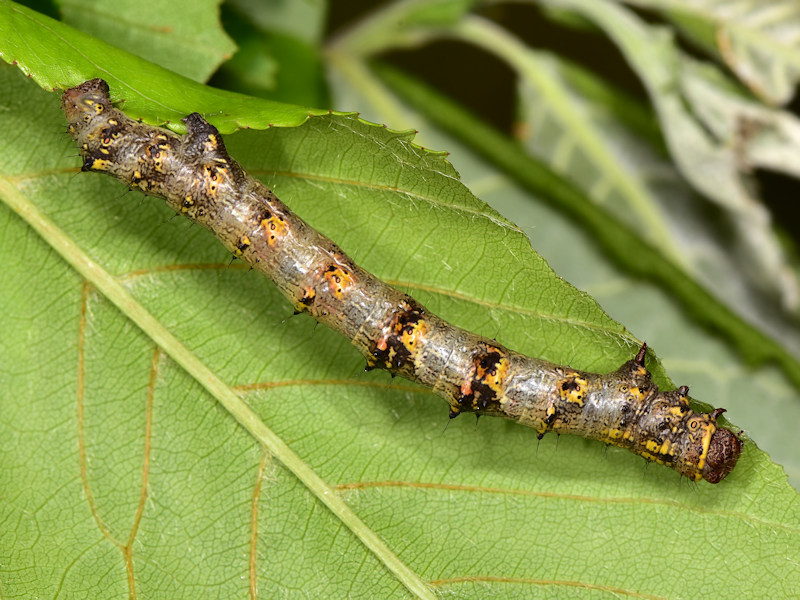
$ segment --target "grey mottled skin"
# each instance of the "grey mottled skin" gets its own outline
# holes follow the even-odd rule
[[[548,431],[577,434],[613,444],[670,467],[693,480],[720,481],[734,468],[743,444],[731,431],[715,425],[722,408],[707,414],[690,410],[686,389],[660,392],[644,367],[645,349],[615,372],[603,375],[582,372],[516,353],[488,339],[453,326],[429,312],[413,299],[364,271],[328,239],[291,212],[267,187],[244,171],[228,154],[218,131],[195,112],[184,119],[188,132],[183,136],[131,120],[111,105],[107,83],[96,78],[64,92],[62,103],[71,134],[82,151],[84,170],[107,172],[134,188],[165,199],[171,208],[212,231],[229,251],[269,277],[295,307],[347,337],[366,356],[369,368],[383,368],[434,389],[449,402],[451,418],[465,412],[507,417],[537,430],[540,438]]]

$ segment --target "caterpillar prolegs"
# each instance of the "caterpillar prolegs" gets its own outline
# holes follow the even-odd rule
[[[690,479],[718,483],[734,468],[743,444],[733,432],[715,423],[723,408],[701,414],[690,409],[686,387],[660,392],[644,366],[646,345],[634,358],[609,374],[588,373],[522,355],[491,340],[454,326],[426,310],[417,300],[385,283],[355,264],[338,246],[295,215],[267,187],[244,171],[228,154],[219,132],[196,112],[184,118],[188,133],[183,136],[132,120],[111,105],[107,83],[96,78],[66,91],[61,99],[71,135],[80,148],[84,170],[106,172],[135,188],[165,199],[170,207],[212,231],[230,252],[269,277],[294,306],[348,338],[367,359],[367,368],[382,368],[433,389],[449,402],[451,418],[465,412],[506,417],[535,429],[540,439],[547,432],[576,434],[626,448],[648,459],[670,467]]]

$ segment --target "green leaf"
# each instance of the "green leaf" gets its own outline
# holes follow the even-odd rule
[[[444,595],[463,597],[620,594],[677,597],[753,596],[754,589],[775,596],[799,583],[794,571],[764,582],[763,573],[778,573],[798,550],[798,501],[780,469],[750,442],[736,471],[721,485],[680,486],[676,474],[654,466],[643,474],[638,457],[577,438],[546,439],[537,445],[534,431],[501,420],[453,421],[445,431],[446,405],[431,394],[380,373],[362,374],[362,359],[344,340],[303,318],[291,318],[288,304],[262,276],[233,264],[209,233],[172,216],[160,202],[124,193],[124,185],[96,175],[78,173],[74,146],[65,136],[57,98],[37,90],[12,69],[3,68],[2,83],[0,197],[14,210],[0,210],[4,280],[0,290],[0,389],[7,390],[0,424],[0,582],[5,596],[242,597],[249,591],[270,597],[425,597],[417,577]],[[410,292],[438,314],[518,349],[584,368],[606,371],[629,357],[636,340],[604,314],[592,300],[554,276],[517,228],[472,197],[442,156],[419,150],[403,135],[342,115],[325,115],[291,128],[241,132],[225,138],[231,152],[313,225],[334,238],[355,260]],[[691,565],[713,564],[718,579],[678,575],[663,566],[666,555]],[[228,385],[246,401],[244,408],[228,401]],[[162,330],[182,343],[167,355],[157,349],[172,343]],[[669,383],[661,368],[656,368],[659,384]],[[142,310],[153,318],[140,328]]]
[[[113,101],[124,101],[125,111],[132,117],[156,124],[170,123],[177,132],[185,130],[179,119],[192,112],[202,112],[223,134],[242,128],[262,129],[273,126],[288,127],[299,125],[312,115],[327,114],[327,110],[311,109],[209,88],[109,45],[38,13],[7,0],[1,0],[0,5],[0,56],[8,63],[16,64],[44,89],[65,89],[99,76],[110,84]]]
[[[57,0],[65,22],[90,35],[196,81],[206,81],[215,70],[236,51],[236,46],[223,30],[219,21],[219,5],[222,0],[200,0],[190,3],[167,3],[156,0],[116,0],[112,2],[92,2],[88,0]]]
[[[339,51],[338,47],[341,40],[346,40],[346,51],[366,56],[371,55],[396,46],[415,46],[425,41],[426,35],[420,37],[419,32],[431,28],[443,27],[455,23],[469,11],[474,5],[478,4],[477,0],[401,0],[387,4],[372,12],[366,17],[332,39],[327,45],[326,50],[330,58],[330,53]]]
[[[800,176],[800,119],[790,112],[765,106],[746,97],[730,86],[717,69],[703,63],[687,60],[685,66],[687,73],[685,80],[685,92],[699,118],[718,139],[725,140],[735,147],[742,169],[759,168],[782,172],[794,177]]]

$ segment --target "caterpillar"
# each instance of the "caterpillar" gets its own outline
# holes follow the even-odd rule
[[[645,367],[646,344],[617,370],[606,374],[589,373],[517,353],[492,340],[452,325],[427,310],[418,301],[362,269],[333,242],[300,219],[262,183],[247,173],[228,153],[220,133],[197,112],[183,118],[187,131],[184,136],[132,120],[111,104],[108,83],[96,78],[64,91],[62,102],[69,133],[78,145],[83,159],[82,170],[104,172],[147,194],[163,198],[172,209],[210,230],[233,255],[269,277],[298,312],[304,312],[347,338],[366,357],[367,369],[380,368],[431,388],[448,402],[450,419],[464,413],[505,417],[535,429],[540,440],[547,432],[576,434],[630,450],[646,459],[665,465],[694,481],[720,482],[734,468],[742,450],[742,441],[731,430],[716,426],[721,407],[705,414],[690,409],[687,386],[661,392]]]

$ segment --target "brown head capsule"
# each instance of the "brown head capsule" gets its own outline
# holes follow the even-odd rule
[[[730,473],[736,464],[741,453],[743,444],[737,435],[725,428],[719,428],[712,435],[706,457],[706,463],[702,473],[703,478],[710,483],[718,483]],[[711,414],[714,419],[724,412],[724,409],[716,409]]]
[[[709,413],[695,413],[688,421],[686,430],[684,431],[685,451],[674,468],[686,476],[695,480],[704,479],[711,483],[718,483],[730,473],[736,464],[741,453],[743,444],[736,434],[729,429],[716,427],[716,418],[726,410],[719,408]]]

